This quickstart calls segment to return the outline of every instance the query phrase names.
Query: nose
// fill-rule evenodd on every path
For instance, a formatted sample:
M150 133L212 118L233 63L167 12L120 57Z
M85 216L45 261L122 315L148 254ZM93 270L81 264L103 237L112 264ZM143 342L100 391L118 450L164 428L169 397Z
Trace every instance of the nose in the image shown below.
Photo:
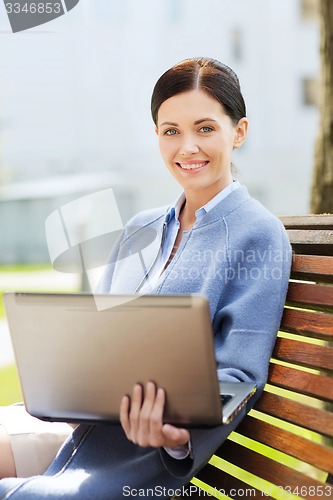
M183 156L186 156L194 154L198 152L199 151L199 147L196 142L194 137L191 135L185 135L187 136L183 136L183 140L180 149L179 153Z

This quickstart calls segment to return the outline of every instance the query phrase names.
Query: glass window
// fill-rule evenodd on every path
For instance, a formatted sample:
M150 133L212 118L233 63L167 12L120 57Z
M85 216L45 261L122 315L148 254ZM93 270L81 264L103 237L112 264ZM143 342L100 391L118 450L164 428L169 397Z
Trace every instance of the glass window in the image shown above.
M304 106L317 106L318 104L318 80L315 78L303 78L302 81L302 101Z
M310 20L316 20L318 12L318 0L301 0L301 15L302 19L307 21Z
M232 55L234 59L234 60L238 61L242 59L243 53L243 33L241 29L235 28L232 32L232 41L231 39L232 45Z
M182 18L183 10L182 0L170 0L169 7L169 17L171 22L174 23L180 22Z

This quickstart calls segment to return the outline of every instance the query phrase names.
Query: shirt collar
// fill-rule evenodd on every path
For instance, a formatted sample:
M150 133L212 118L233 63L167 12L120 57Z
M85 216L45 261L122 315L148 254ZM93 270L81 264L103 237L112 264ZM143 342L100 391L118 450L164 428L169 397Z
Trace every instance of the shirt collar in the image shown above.
M240 184L237 180L233 180L230 184L223 189L203 206L197 210L195 214L197 221L199 220L232 192L240 186ZM180 211L185 201L185 195L183 191L178 197L174 203L168 210L164 221L168 224L174 217L177 222L178 220Z

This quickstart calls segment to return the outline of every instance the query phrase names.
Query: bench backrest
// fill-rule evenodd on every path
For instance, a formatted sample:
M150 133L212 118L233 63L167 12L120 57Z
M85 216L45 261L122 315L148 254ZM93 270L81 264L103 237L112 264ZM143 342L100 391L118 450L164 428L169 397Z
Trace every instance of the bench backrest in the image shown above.
M212 494L217 491L229 493L230 498L287 498L287 492L309 499L333 497L333 443L333 215L312 216L281 218L288 232L294 251L291 277L283 319L271 362L268 383L262 396L249 414L237 429L216 453L210 462L192 482L198 486L202 481L213 488Z

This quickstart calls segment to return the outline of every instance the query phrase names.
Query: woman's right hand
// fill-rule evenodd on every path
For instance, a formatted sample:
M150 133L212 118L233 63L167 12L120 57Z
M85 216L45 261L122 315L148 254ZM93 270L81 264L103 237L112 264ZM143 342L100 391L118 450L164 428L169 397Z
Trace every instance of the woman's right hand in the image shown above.
M174 448L188 443L190 439L190 434L188 430L183 428L179 428L172 425L163 423L163 415L165 403L165 391L161 388L157 388L153 382L147 382L145 394L143 399L143 390L141 384L136 384L133 389L131 398L127 395L122 398L120 409L120 421L123 429L128 439L134 443L144 447L163 447Z

